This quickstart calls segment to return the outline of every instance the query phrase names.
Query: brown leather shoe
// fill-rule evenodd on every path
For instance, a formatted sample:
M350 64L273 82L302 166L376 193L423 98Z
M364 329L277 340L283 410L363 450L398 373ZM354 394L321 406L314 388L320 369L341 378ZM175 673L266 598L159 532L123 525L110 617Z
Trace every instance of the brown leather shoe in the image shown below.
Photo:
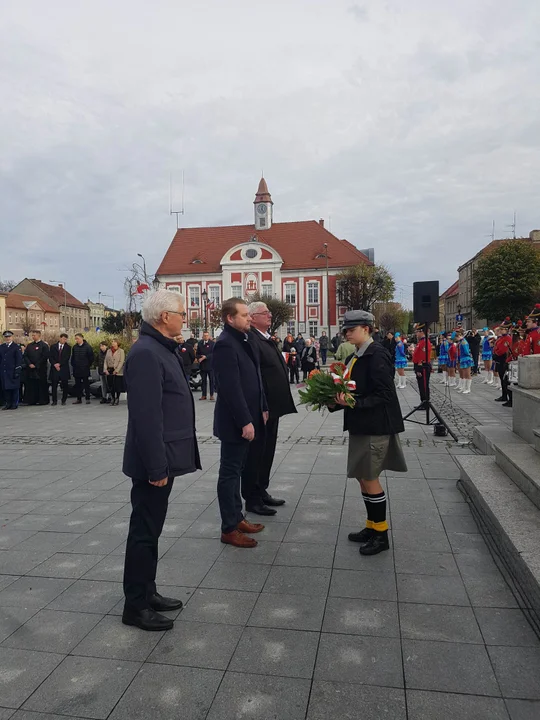
M251 523L244 519L239 524L237 529L242 533L246 533L253 534L258 533L264 530L265 525L258 523Z
M222 533L221 538L221 543L229 544L237 547L248 548L252 548L258 545L257 541L249 537L243 533L238 530L235 530L229 533Z

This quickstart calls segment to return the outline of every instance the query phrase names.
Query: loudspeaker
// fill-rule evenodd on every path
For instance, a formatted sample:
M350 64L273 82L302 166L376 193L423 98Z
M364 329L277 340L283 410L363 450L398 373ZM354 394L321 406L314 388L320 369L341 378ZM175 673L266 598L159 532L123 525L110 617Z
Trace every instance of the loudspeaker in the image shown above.
M424 282L417 282L413 283L413 318L415 323L427 323L429 324L438 322L439 318L439 281L426 281Z

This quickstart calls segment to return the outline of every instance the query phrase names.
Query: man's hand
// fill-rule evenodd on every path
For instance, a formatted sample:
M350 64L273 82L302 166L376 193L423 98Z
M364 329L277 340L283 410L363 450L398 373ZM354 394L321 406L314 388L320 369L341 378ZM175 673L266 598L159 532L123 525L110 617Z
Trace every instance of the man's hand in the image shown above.
M60 371L60 364L58 363L57 362L54 366L57 371Z
M168 482L168 478L166 476L164 479L156 481L149 481L151 485L158 487L162 487L166 486Z
M344 393L338 393L335 399L337 404L344 406L348 406Z
M263 420L265 425L267 424L269 417L269 411L263 411Z
M255 431L253 423L249 423L249 424L243 427L242 430L242 438L248 440L249 442L253 441L253 440L255 436Z
M29 366L31 369L35 369L36 366L34 364L30 364Z
M206 355L205 357L204 355L199 357L199 362L202 362L206 360Z

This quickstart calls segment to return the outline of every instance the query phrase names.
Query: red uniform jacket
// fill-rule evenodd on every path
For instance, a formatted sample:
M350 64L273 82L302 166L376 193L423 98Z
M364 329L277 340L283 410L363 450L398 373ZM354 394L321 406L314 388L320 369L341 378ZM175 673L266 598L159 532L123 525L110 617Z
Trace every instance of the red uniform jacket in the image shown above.
M451 362L453 362L457 360L458 352L457 345L453 342L451 342L449 346L449 357Z
M516 358L530 354L530 350L528 340L525 338L523 338L514 343L513 348L512 346L513 356Z
M413 364L421 364L425 362L426 358L425 339L421 339L415 348L413 355ZM432 344L428 340L428 362L431 362Z
M536 328L529 332L528 338L529 340L530 354L540 354L540 328Z
M502 356L506 356L507 358L512 356L512 340L511 336L507 334L508 335L501 335L496 341L493 350L494 355Z

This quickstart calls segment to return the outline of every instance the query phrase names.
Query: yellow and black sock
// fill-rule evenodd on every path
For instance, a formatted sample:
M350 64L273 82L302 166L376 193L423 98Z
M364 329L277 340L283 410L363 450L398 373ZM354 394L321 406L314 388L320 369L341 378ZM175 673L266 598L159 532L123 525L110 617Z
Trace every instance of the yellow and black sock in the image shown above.
M366 493L362 493L362 495L365 505L367 513L366 528L373 529L372 506L370 502L370 495Z
M368 517L371 521L371 528L378 532L384 532L388 530L388 525L386 519L386 506L387 504L385 491L377 494L367 494L363 495L366 506L368 509Z

